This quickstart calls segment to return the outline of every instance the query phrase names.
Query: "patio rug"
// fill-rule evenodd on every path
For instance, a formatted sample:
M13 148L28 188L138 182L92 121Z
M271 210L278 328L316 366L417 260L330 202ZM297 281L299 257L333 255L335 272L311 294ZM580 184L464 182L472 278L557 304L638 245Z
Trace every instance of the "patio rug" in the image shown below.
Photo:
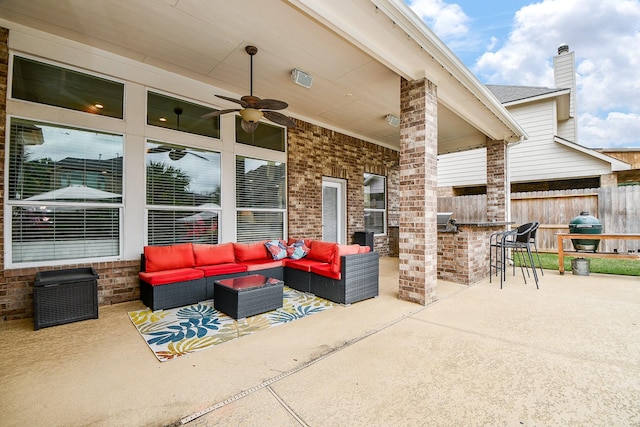
M283 307L273 311L242 319L236 320L215 309L211 300L188 306L165 310L153 311L149 308L128 313L131 320L159 361L163 362L247 335L265 329L281 325L325 310L335 306L330 301L294 290L285 286L284 291Z

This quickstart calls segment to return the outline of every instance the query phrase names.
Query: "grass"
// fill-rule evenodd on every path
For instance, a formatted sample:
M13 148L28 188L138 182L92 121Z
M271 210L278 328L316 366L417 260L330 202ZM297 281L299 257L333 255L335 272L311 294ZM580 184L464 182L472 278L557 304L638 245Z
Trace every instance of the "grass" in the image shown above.
M621 259L609 258L585 258L590 260L589 272L596 273L635 276L640 276L640 260ZM557 254L544 253L540 253L540 259L543 269L558 270L558 258ZM571 260L576 257L570 256L564 256L564 263L565 271L572 272L571 264ZM534 252L534 261L538 261Z

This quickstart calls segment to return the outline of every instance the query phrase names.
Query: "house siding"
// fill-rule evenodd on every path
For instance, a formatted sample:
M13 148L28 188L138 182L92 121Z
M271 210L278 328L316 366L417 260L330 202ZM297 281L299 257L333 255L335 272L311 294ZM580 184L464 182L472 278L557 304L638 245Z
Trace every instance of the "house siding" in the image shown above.
M529 139L523 143L512 147L510 151L510 177L512 182L535 181L596 176L610 173L610 165L593 157L580 152L558 143L554 139L556 131L554 124L556 123L555 102L551 101L541 101L524 105L509 108L510 112L528 133Z
M599 176L609 174L611 165L594 157L572 149L555 141L557 120L554 100L544 100L510 107L507 109L527 132L529 139L522 143L511 146L508 153L511 182L526 182ZM486 149L479 149L464 152L441 155L438 162L438 186L443 187L480 185L486 184Z
M485 185L487 180L486 175L486 148L470 150L461 152L441 155L438 158L437 173L438 187L463 186Z

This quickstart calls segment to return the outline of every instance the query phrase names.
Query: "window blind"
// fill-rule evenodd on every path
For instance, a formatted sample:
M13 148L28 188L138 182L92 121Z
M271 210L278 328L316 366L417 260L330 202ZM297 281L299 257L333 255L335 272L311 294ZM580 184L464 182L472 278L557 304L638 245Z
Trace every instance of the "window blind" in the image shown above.
M236 199L237 221L237 242L248 242L270 238L284 238L284 222L286 211L286 163L277 162L240 156L236 156Z
M12 118L10 126L8 188L8 202L11 214L11 262L17 263L50 260L66 260L113 256L118 255L120 250L122 202L122 166L123 136L21 119Z
M220 200L220 153L155 141L147 141L146 170L147 230L148 245L165 245L182 242L218 243L218 222L221 211Z

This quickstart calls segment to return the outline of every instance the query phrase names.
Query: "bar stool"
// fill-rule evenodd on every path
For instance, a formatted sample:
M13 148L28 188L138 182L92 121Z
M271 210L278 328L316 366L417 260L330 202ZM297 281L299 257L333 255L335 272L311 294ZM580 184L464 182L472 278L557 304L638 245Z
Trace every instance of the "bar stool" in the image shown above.
M536 288L539 289L537 271L533 259L531 248L531 234L537 227L536 223L526 223L513 230L502 232L493 233L490 237L490 255L489 259L490 267L490 283L494 272L497 276L499 270L500 278L500 288L506 278L506 267L508 262L511 261L513 266L513 274L515 275L516 262L516 257L519 257L520 268L523 275L523 279L526 285L526 276L530 277L527 264L527 258L532 267L533 275L536 284ZM525 267L527 271L525 276Z

